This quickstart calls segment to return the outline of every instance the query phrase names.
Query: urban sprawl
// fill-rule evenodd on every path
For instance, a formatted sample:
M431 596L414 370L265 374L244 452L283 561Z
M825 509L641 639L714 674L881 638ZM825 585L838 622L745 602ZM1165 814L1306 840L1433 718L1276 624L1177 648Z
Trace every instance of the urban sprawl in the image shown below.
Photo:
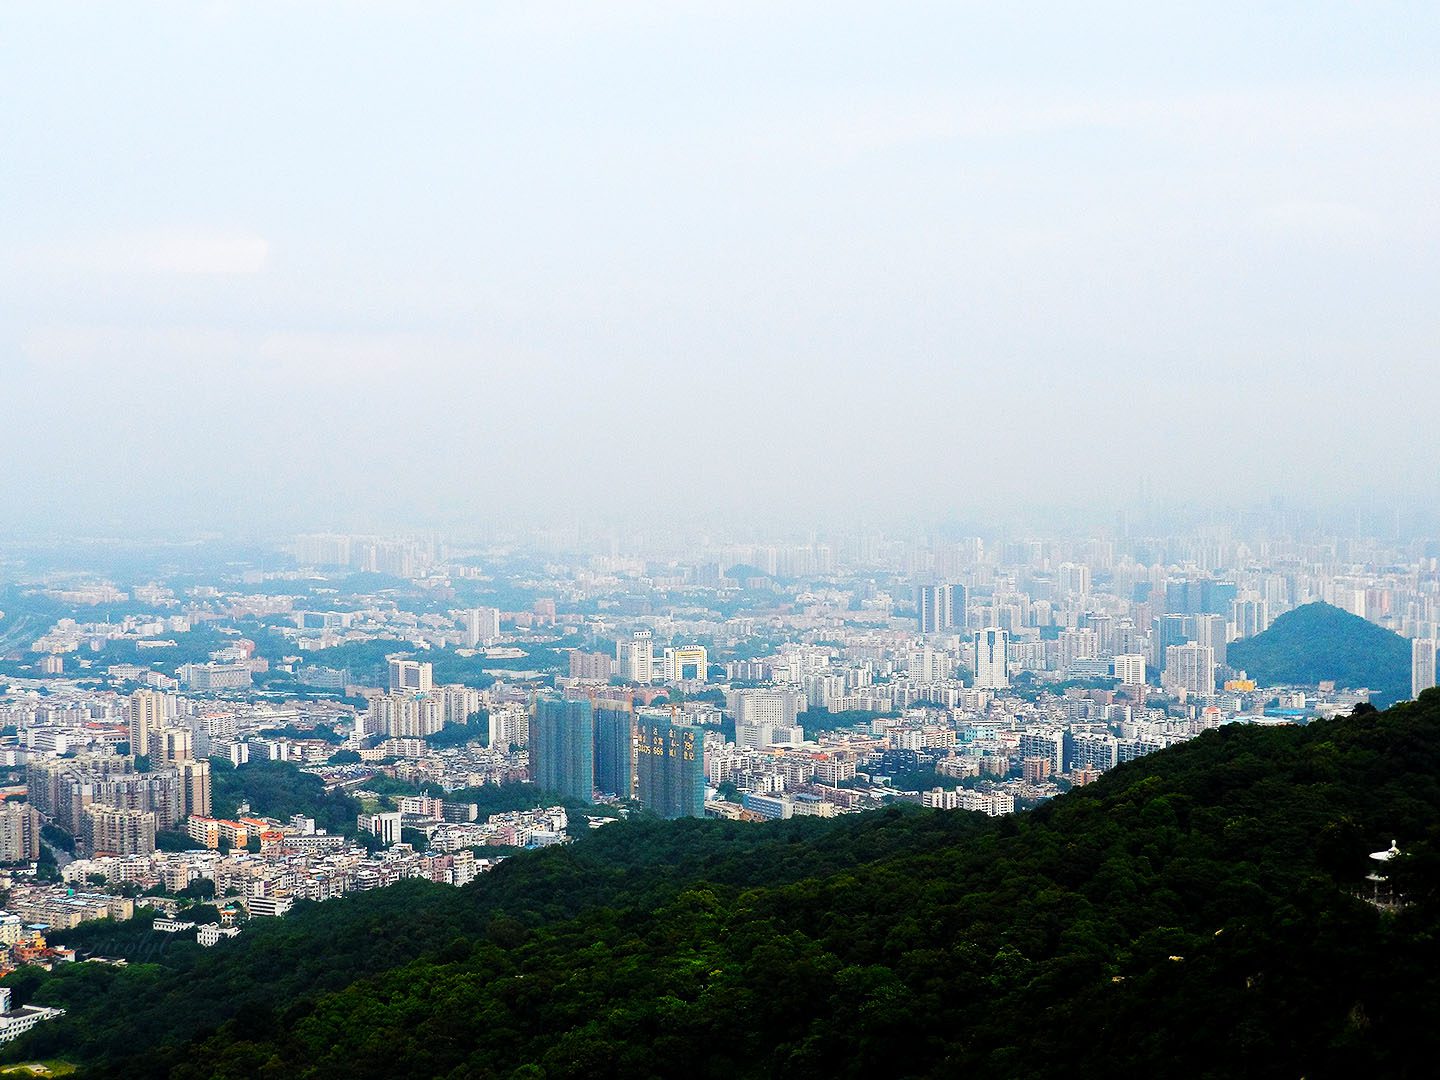
M631 813L750 821L857 812L900 801L1002 816L1093 780L1105 770L1225 723L1293 723L1348 712L1371 693L1365 686L1262 686L1231 664L1226 651L1292 609L1321 600L1412 639L1412 693L1434 684L1440 582L1435 554L1397 542L1204 530L1166 539L892 539L877 535L791 544L636 541L549 533L502 545L312 533L249 561L218 563L210 580L150 568L142 580L51 567L31 553L0 552L7 612L0 612L0 863L0 969L77 960L54 936L90 920L153 917L153 928L221 947L251 919L412 877L462 886L514 851L557 844ZM301 773L313 792L353 799L360 811L340 821L266 810L242 794L261 769ZM0 999L0 1038L11 1038L58 1011L11 1007ZM486 792L526 791L516 809L490 810Z

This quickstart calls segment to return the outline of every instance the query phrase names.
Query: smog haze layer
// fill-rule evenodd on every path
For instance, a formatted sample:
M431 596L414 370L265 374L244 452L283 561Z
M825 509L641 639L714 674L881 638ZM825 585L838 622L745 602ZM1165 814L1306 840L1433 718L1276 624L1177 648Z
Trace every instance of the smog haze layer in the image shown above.
M1327 504L1433 502L1440 447L1440 202L1439 10L1431 6L1217 4L1182 12L1130 5L1027 4L996 12L957 4L296 5L217 3L101 6L8 5L0 38L0 96L8 146L0 176L0 492L13 520L61 530L438 525L485 515L723 515L780 522L1043 505L1250 502L1278 496Z

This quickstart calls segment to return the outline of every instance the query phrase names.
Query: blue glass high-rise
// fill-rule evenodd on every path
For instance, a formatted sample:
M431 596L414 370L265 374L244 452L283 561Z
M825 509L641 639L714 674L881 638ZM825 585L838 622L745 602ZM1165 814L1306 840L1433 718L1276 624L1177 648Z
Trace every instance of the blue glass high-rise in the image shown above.
M699 817L704 815L705 776L702 732L694 726L676 723L667 720L641 717L637 723L637 752L636 767L639 800L643 806L664 818Z
M532 780L543 790L586 803L593 802L595 785L594 763L595 723L593 708L588 700L541 699L536 704L530 732L530 765Z

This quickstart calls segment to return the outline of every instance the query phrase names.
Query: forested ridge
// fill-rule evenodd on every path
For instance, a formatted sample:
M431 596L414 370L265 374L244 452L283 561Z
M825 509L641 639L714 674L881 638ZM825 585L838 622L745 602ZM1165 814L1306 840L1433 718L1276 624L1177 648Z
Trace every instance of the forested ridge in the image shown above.
M1236 669L1242 669L1263 686L1312 686L1332 680L1345 689L1371 689L1374 703L1387 705L1410 695L1410 642L1392 631L1326 602L1313 602L1279 615L1266 631L1254 637L1234 642L1228 647L1227 662Z
M1225 1076L1430 1075L1436 1049L1440 812L1440 691L1417 702L1301 728L1227 727L1113 770L1097 782L1014 818L900 809L827 821L801 820L757 826L723 822L630 822L609 826L569 847L519 856L462 890L416 882L296 910L207 952L185 942L128 969L83 964L10 976L18 997L70 1010L5 1049L5 1060L64 1057L93 1077L737 1077L1114 1075ZM1410 903L1388 915L1355 897L1375 851L1397 838L1406 852L1394 874ZM110 943L140 959L152 934Z

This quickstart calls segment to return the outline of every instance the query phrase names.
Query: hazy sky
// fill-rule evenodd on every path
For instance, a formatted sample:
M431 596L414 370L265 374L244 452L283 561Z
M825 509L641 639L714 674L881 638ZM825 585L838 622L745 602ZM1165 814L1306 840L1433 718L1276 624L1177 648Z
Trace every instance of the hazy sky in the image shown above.
M0 19L0 523L72 528L257 521L301 527L625 508L804 514L1057 500L1127 501L1146 479L1157 495L1239 502L1269 496L1437 499L1440 467L1440 6L1433 3L1154 4L410 3L3 4Z

